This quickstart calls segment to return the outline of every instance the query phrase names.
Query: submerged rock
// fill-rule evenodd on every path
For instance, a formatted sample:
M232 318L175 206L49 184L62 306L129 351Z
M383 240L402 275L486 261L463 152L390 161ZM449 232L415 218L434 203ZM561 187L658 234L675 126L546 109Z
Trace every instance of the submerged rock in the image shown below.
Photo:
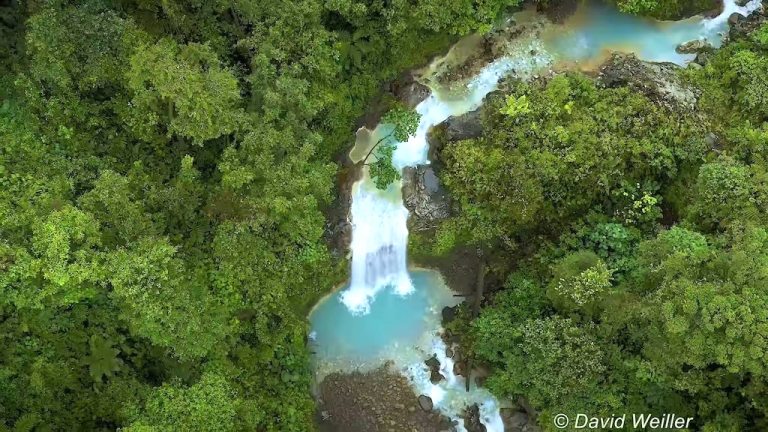
M425 231L435 228L441 220L448 218L451 214L451 199L441 184L432 167L427 165L420 165L416 167L406 167L403 172L403 185L402 192L404 204L411 214L408 220L409 228L417 231Z
M537 2L537 9L545 15L550 20L555 23L562 24L576 12L580 3L578 0L558 0L560 1L548 2Z
M626 86L647 96L654 101L671 109L693 110L697 101L697 94L694 88L685 83L678 75L679 66L671 63L652 63L639 60L632 54L615 53L608 61L601 66L599 74L599 82L606 87L617 87Z
M431 398L429 396L423 395L418 396L418 401L419 405L423 411L428 412L432 411L434 406L433 407L433 402Z
M710 51L714 49L711 43L705 40L697 39L680 44L676 49L677 52L683 54L695 54L706 51Z

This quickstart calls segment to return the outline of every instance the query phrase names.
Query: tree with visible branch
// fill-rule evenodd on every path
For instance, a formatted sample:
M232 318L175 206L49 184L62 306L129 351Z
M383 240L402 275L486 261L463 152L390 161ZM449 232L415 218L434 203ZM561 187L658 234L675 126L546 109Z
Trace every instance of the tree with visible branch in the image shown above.
M387 188L392 182L401 178L399 171L392 165L392 159L396 144L405 141L416 132L420 119L420 114L399 104L382 117L382 124L391 125L392 129L388 134L378 140L371 148L362 161L363 164L369 166L371 178L373 178L377 188L383 190ZM369 163L367 162L370 157L376 151L376 161Z

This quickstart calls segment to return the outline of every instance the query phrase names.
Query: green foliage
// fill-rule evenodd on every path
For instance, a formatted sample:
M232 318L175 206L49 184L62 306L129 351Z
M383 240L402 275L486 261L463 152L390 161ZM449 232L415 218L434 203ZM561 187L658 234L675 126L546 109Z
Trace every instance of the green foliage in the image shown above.
M619 9L624 12L639 15L647 16L660 19L678 19L696 14L711 11L714 7L713 2L706 0L611 0L616 3Z
M515 117L531 113L530 103L529 102L526 95L523 95L518 98L512 95L508 95L506 99L506 104L500 109L500 113L511 117Z
M112 342L98 335L92 335L89 341L90 353L85 359L85 363L88 365L90 374L94 381L98 382L102 382L102 377L108 378L120 370L123 363L118 357L120 350L114 347Z
M414 111L398 104L383 116L381 122L384 127L391 128L387 135L383 137L377 142L363 161L364 164L372 154L376 159L368 164L370 177L374 179L377 189L386 190L392 182L402 179L399 170L393 166L392 159L397 143L405 142L416 132L420 119L420 114Z
M395 148L394 144L383 144L377 149L375 161L369 164L369 174L374 180L376 187L381 190L386 190L391 183L400 179L401 177L399 170L393 166L393 162L392 159Z
M706 151L701 131L692 117L662 109L641 95L624 88L599 88L589 79L581 75L555 76L545 84L517 84L511 94L492 97L484 112L487 133L482 138L451 143L441 154L447 168L441 178L461 206L461 215L441 228L440 238L479 243L499 243L505 247L515 247L515 234L540 227L552 232L567 224L570 219L593 210L611 214L617 222L645 228L652 227L662 217L658 184L674 179L684 167L701 159Z
M194 44L180 46L171 39L163 39L152 45L140 47L132 57L127 75L128 86L133 94L130 107L126 114L126 121L139 137L150 140L160 127L168 134L189 138L196 144L231 133L237 129L239 122L244 120L243 113L236 108L240 100L240 93L237 80L233 73L223 67L213 50L206 45Z
M475 358L491 368L487 386L500 397L525 397L540 413L538 421L546 430L555 413L588 413L610 415L619 412L673 413L695 417L693 429L707 432L765 430L767 392L765 346L768 336L768 233L766 210L766 136L765 65L767 25L748 35L741 35L711 56L704 68L680 71L683 76L703 89L697 120L715 135L706 149L700 138L704 134L687 115L665 111L627 89L598 89L581 77L553 78L545 86L519 84L512 94L499 96L486 111L485 137L446 145L444 178L461 205L461 215L445 223L434 243L444 238L460 244L471 239L457 234L502 225L519 245L484 243L496 279L508 280L469 325L469 336L460 336ZM503 208L505 186L488 195L471 193L454 179L475 175L481 185L486 175L495 174L498 184L514 175L513 170L478 161L470 168L461 165L474 159L461 149L475 146L487 159L520 157L543 194L538 212L525 224L499 216L479 222L475 208ZM636 13L674 13L669 2L623 2Z
M403 142L407 141L409 137L415 134L421 117L415 110L409 109L403 106L397 105L385 114L382 118L381 123L386 125L390 125L394 128L391 133L392 137L398 142Z
M517 5L517 0L444 4L420 0L414 4L300 0L265 4L257 2L97 1L14 2L0 5L0 253L0 427L27 430L254 430L274 432L314 430L306 318L307 307L338 282L334 271L342 264L326 249L323 209L332 202L336 167L331 158L347 145L356 121L384 83L446 48L454 36L488 26L504 7ZM397 106L386 117L396 126L393 138L406 140L419 122L417 113ZM399 175L389 163L381 162L377 178L383 188Z
M550 318L530 320L519 323L506 339L500 340L495 332L487 327L494 323L481 319L474 325L479 334L478 339L483 344L495 344L493 349L503 352L501 363L504 372L490 377L487 384L494 393L508 397L526 396L535 406L552 406L556 404L560 407L571 409L575 406L589 406L597 399L602 375L605 371L604 354L589 329L577 326L568 319Z
M565 313L576 311L584 311L588 313L594 313L594 308L607 293L611 286L612 273L605 264L597 255L590 251L580 251L569 255L556 264L553 270L553 277L548 290L548 295L556 308Z
M177 384L170 385L166 384L152 392L148 397L142 414L136 419L124 430L139 432L164 431L190 431L194 430L217 431L232 431L237 430L236 417L241 401L232 387L223 376L213 373L204 373L198 382L193 386L186 388Z
M723 157L712 163L704 164L700 169L696 185L694 202L691 209L692 217L704 227L709 228L716 226L727 226L730 220L739 220L760 219L764 217L759 209L765 209L764 197L759 195L759 190L750 168L728 157Z

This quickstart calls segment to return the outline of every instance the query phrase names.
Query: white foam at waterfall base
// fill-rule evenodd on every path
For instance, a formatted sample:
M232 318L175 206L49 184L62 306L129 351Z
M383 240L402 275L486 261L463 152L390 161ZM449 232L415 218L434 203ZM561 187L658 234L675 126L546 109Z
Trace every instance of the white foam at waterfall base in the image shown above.
M446 356L446 346L440 335L435 333L432 346L431 354L435 355L440 364L440 373L445 378L436 384L431 383L430 372L424 362L413 363L404 367L404 372L418 392L431 398L435 407L456 422L456 431L461 432L467 432L461 415L467 407L477 403L479 409L480 419L488 432L504 432L504 426L498 402L492 394L487 390L472 384L467 392L465 378L454 373L454 360Z

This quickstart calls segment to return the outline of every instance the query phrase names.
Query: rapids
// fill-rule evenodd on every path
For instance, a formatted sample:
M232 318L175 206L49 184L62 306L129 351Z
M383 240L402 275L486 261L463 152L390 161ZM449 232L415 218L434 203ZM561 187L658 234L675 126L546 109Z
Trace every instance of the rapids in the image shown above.
M466 393L464 378L453 373L453 360L446 355L446 347L441 337L440 309L457 303L439 275L429 271L409 271L407 257L408 232L407 225L408 211L403 205L399 181L393 184L385 191L378 191L366 174L353 188L352 219L352 273L349 285L320 302L310 316L312 327L311 340L316 353L315 362L318 379L335 370L347 371L379 366L389 360L399 372L408 377L416 393L430 395L436 408L456 421L458 431L466 431L461 414L468 405L478 402L483 422L489 432L502 432L504 428L499 409L501 405L488 391L474 385ZM524 79L558 65L581 68L601 61L609 51L633 52L643 60L671 62L684 65L693 59L692 55L678 53L675 49L679 44L700 38L718 47L727 29L729 16L734 13L746 15L760 7L760 0L753 0L741 7L733 0L724 0L722 14L712 18L693 18L677 22L657 22L623 14L606 6L586 2L575 15L561 26L552 25L539 40L520 40L516 49L488 64L458 92L432 86L432 94L415 108L422 117L416 133L406 141L398 144L393 159L394 166L401 170L405 167L429 163L427 137L429 129L447 119L477 109L488 93L496 89L500 80L509 74ZM429 381L429 371L423 362L433 355L437 356L445 379L436 385ZM381 125L368 136L374 140L386 132L387 125Z

